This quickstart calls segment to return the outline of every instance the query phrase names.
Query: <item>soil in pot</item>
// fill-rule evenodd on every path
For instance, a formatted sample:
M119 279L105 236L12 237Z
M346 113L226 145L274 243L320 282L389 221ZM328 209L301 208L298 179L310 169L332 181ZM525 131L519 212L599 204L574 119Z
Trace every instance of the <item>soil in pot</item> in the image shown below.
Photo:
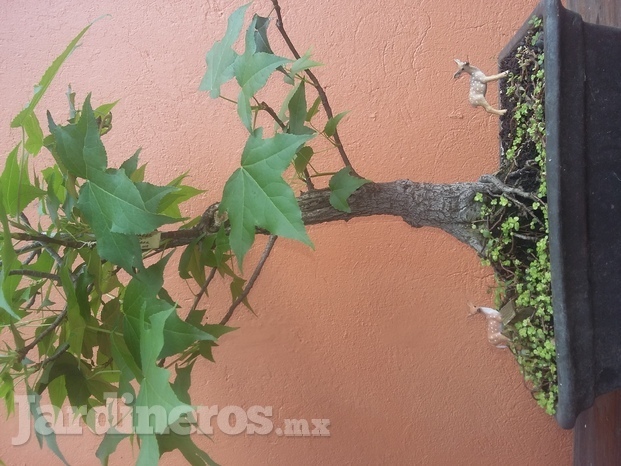
M537 402L550 414L554 414L558 396L551 289L551 279L548 240L548 216L547 212L544 101L545 86L542 19L534 16L530 22L530 28L513 52L504 58L499 67L501 71L508 70L510 75L500 83L501 107L508 110L502 118L500 131L501 151L500 169L495 176L506 186L504 194L494 195L481 194L477 199L480 203L483 220L475 225L486 238L484 262L494 269L497 286L495 293L496 305L501 311L505 328L504 333L512 339L511 349L521 370L527 385Z

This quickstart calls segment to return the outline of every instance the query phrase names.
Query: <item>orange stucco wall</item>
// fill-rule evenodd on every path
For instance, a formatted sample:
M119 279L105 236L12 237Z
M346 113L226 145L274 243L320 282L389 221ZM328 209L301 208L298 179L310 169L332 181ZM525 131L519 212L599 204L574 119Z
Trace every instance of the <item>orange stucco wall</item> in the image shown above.
M309 228L316 250L281 239L251 297L257 316L240 309L232 323L241 329L223 338L215 354L218 364L202 363L194 380L193 400L197 405L273 405L275 425L284 418L329 418L330 438L226 435L216 430L213 441L195 435L195 440L224 465L346 464L427 465L565 465L571 462L571 433L560 430L534 403L509 352L493 348L486 342L483 318L466 319L468 301L490 305L490 271L482 268L474 253L444 233L427 229L414 230L398 219L375 217ZM9 130L9 119L23 107L46 67L84 25L104 13L112 16L95 24L60 74L41 108L50 108L59 118L66 113L64 87L71 82L80 102L90 90L96 104L121 99L114 113L114 129L106 138L109 157L117 165L141 145L151 181L162 182L189 169L192 183L208 191L185 209L194 216L219 198L223 184L238 162L246 134L231 105L196 91L205 67L204 52L225 30L227 17L243 1L203 0L4 1L0 3L0 153L6 154L20 136ZM497 53L524 21L537 1L439 0L295 0L282 0L286 24L292 38L302 52L312 47L315 58L327 65L317 70L337 112L351 110L341 125L341 136L358 172L377 182L403 178L434 182L470 181L494 169L497 162L497 119L467 104L467 81L453 81L454 58L467 59L485 70L494 70ZM48 450L40 450L34 439L24 446L10 447L17 423L10 419L0 427L0 458L8 464L58 463ZM91 434L58 440L72 464L96 464L93 452L99 440ZM215 291L207 311L214 321L224 314L228 302L224 292ZM191 302L187 286L181 281L170 287L184 306ZM125 444L111 464L128 464L137 455ZM256 0L250 8L265 14L271 9L269 0ZM168 455L165 464L177 464L180 455Z

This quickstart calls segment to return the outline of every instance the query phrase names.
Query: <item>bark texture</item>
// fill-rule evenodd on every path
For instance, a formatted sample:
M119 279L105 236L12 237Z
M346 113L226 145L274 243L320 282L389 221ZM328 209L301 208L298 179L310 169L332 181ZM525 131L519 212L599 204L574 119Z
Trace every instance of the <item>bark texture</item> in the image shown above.
M379 215L390 215L400 217L408 224L416 228L428 226L440 228L474 249L480 254L483 250L483 241L477 231L472 229L472 222L479 218L480 207L473 200L477 192L489 192L490 184L480 182L445 184L420 183L407 180L398 180L384 183L371 183L364 185L351 196L348 201L351 208L351 213L336 210L329 203L330 191L326 189L303 193L298 199L301 208L304 223L309 225L341 220L347 221L352 218Z
M365 184L347 199L352 211L348 213L340 211L332 207L329 201L330 193L328 189L314 190L303 193L298 197L304 223L310 225L336 221L347 221L353 218L380 215L389 215L402 218L405 222L415 228L434 227L441 229L472 248L479 254L483 254L484 246L483 239L477 230L472 228L472 223L480 217L480 207L473 199L478 192L490 193L502 190L497 186L482 179L477 182L445 184L420 183L407 180L398 180L390 182ZM162 238L170 241L169 245L185 244L200 233L217 231L223 219L218 218L218 204L214 204L206 210L199 225L195 229L176 232L172 234L163 233Z

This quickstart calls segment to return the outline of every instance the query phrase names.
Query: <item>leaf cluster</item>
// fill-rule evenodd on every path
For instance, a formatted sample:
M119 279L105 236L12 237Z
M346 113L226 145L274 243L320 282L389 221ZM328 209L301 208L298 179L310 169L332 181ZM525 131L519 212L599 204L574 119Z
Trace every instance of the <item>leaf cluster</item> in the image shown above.
M241 159L241 167L233 173L225 185L220 209L227 214L230 224L230 245L241 266L245 255L253 243L256 228L265 229L276 235L294 239L311 244L304 227L300 210L293 191L282 175L290 166L297 178L305 182L310 189L314 188L312 178L330 175L331 205L338 210L349 211L348 198L355 190L368 181L352 175L349 164L337 173L321 173L314 169L312 162L318 155L310 142L319 135L333 147L338 147L337 128L345 113L333 116L323 97L324 93L310 69L321 64L311 59L310 51L301 56L295 49L290 50L297 58L293 60L274 54L268 38L267 30L270 18L254 15L244 35L244 51L239 55L234 48L242 29L245 13L249 5L243 5L230 16L224 37L213 46L206 56L207 70L199 88L209 93L212 98L222 97L222 86L234 78L239 88L236 100L224 98L235 103L239 117L249 134ZM275 73L291 88L278 110L260 100L257 95ZM272 137L264 139L265 129L257 125L258 115L264 110L276 122ZM326 110L328 117L320 130L315 123L322 104ZM309 87L318 95L310 106L306 94ZM281 24L280 32L286 34Z
M79 107L71 87L67 93L69 112L65 122L47 112L47 131L43 129L35 110L57 72L91 26L84 28L46 71L26 108L10 124L22 130L22 141L8 154L0 179L0 328L7 343L0 355L0 394L11 414L17 385L23 382L32 400L32 417L45 423L38 403L45 392L58 409L68 401L87 426L96 429L86 411L109 403L110 396L134 400L137 407L165 409L168 421L146 434L105 435L96 454L104 465L120 441L127 438L140 444L139 464L155 464L163 453L177 448L193 464L215 464L207 454L199 450L188 436L170 435L178 422L189 423L191 372L198 359L214 360L212 351L221 336L234 329L225 325L239 303L250 307L247 297L278 235L311 244L293 188L285 177L287 170L313 190L313 178L329 175L330 203L337 209L349 212L348 197L368 180L358 177L343 156L344 168L323 174L313 168L313 161L322 151L309 143L318 136L343 155L337 128L345 113L333 115L321 86L309 69L320 65L307 53L301 56L293 49L294 60L275 55L268 40L269 18L254 15L243 37L244 51L240 55L234 50L244 22L247 4L231 14L225 36L207 52L207 70L199 89L235 103L241 124L249 131L238 168L225 184L216 225L203 226L203 218L182 218L180 205L203 191L184 184L184 174L161 186L145 181L146 166L139 164L140 148L118 167L110 167L103 137L112 129L112 113L117 101L96 106L90 93ZM202 301L216 276L230 286L232 304L218 325L209 323ZM174 251L180 250L177 273L197 289L192 306L183 310L164 286ZM267 249L248 282L241 277L241 265L258 232L271 233ZM291 90L277 108L258 100L257 95L274 75L280 76ZM46 149L54 162L39 172L34 172L33 159ZM223 97L221 86L234 79L239 88L236 100ZM46 436L36 435L65 463L52 431ZM275 128L258 127L258 113L265 112L274 120ZM307 89L318 95L309 105Z
M14 340L0 355L0 392L10 414L14 408L15 386L22 381L35 401L31 409L36 420L43 415L35 409L42 394L46 391L53 405L60 408L67 400L88 427L95 428L87 411L106 404L111 394L119 398L130 395L138 406L165 408L169 422L151 435L137 435L142 447L137 463L148 464L161 453L154 434L161 434L190 410L187 384L170 383L171 372L163 366L166 358L173 358L169 365L187 376L199 355L212 360L211 351L219 337L232 328L202 323L205 311L193 308L183 316L164 286L164 272L171 254L160 240L159 228L176 223L182 229L193 222L181 217L179 204L202 191L182 184L184 174L161 187L144 181L145 167L138 164L139 149L118 168L109 167L102 136L111 130L113 102L93 108L89 93L80 108L76 108L74 92L68 91L69 115L66 124L60 124L47 112L49 134L45 135L35 112L36 106L62 64L90 26L84 29L46 71L29 105L13 121L11 126L23 128L23 140L10 152L0 178L0 220L2 227L0 282L0 325ZM208 264L239 279L225 263L230 258L227 235L198 237L203 251L202 268ZM37 174L32 170L32 160L45 148L52 154L54 163ZM105 435L98 455L104 464L121 437ZM64 461L53 433L43 436L37 432L40 442L44 441ZM186 440L179 447L185 455L196 447ZM183 265L180 274L199 269ZM29 219L34 213L36 222Z

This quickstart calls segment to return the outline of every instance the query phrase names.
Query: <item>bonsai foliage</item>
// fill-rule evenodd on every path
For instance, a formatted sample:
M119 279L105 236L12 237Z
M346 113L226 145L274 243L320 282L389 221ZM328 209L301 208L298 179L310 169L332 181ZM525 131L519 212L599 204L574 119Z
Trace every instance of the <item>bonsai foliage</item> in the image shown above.
M299 54L286 33L277 0L272 0L276 28L292 56L275 55L268 39L269 18L254 15L245 30L247 4L229 17L226 33L206 54L207 70L199 89L229 102L249 135L240 148L240 165L226 182L220 202L208 207L200 217L183 219L179 206L201 191L185 184L183 174L161 186L146 182L146 166L139 163L139 148L118 167L109 166L104 140L111 128L114 103L98 103L92 94L78 97L68 88L68 117L47 114L45 132L36 107L60 67L90 26L81 31L45 73L28 105L10 124L22 130L22 140L8 155L0 180L0 323L5 346L0 355L0 393L10 414L14 409L15 387L22 382L31 398L31 411L35 420L45 422L38 407L44 392L56 408L68 402L94 431L97 427L87 411L106 405L108 398L123 398L128 406L164 409L166 422L146 426L134 412L129 432L107 431L95 455L105 464L121 440L136 441L140 447L138 464L154 465L162 454L178 448L191 464L216 464L193 443L190 433L197 430L189 393L193 368L203 359L214 361L213 350L225 333L234 330L226 325L240 304L250 307L248 296L279 235L311 244L304 225L375 215L394 215L414 227L432 226L444 230L490 261L504 281L502 300L514 302L519 314L532 308L528 316L512 325L518 337L514 352L525 368L532 367L530 380L544 391L543 365L532 361L537 351L549 363L549 300L547 259L544 174L535 175L533 186L512 182L510 176L525 172L518 146L505 147L506 163L497 176L483 176L479 181L448 184L415 183L407 179L375 184L359 176L351 164L337 130L346 113L335 114L313 70L319 65L309 53ZM542 171L543 152L540 111L519 105L514 113L514 139L534 140L537 166ZM165 272L177 261L178 274L195 290L192 306L182 309L165 289ZM218 277L230 286L231 306L217 315L207 315L204 302L209 287ZM262 255L246 282L241 271L257 233L270 235ZM278 105L260 99L265 85L288 85L288 93ZM35 173L32 161L42 150L51 153L51 165ZM315 169L315 159L333 157L337 166L329 174ZM64 461L53 434L38 436ZM517 243L526 244L524 256L510 256ZM554 398L545 394L542 398L548 406ZM532 81L532 85L542 91L542 81ZM516 76L514 93L522 93ZM296 198L293 187L305 190Z
M6 345L0 356L0 392L10 414L14 409L15 386L22 382L31 398L34 418L43 416L36 408L44 391L58 408L68 401L90 428L97 429L85 412L105 404L110 396L146 408L165 408L167 423L120 435L107 432L96 454L103 464L122 439L137 437L140 447L138 464L155 464L163 453L177 448L193 464L215 463L195 446L186 427L192 423L189 389L193 367L198 359L213 360L212 351L220 337L233 329L225 325L241 302L248 306L247 296L279 234L311 245L293 189L283 176L287 170L312 190L314 178L329 175L329 202L343 213L350 212L348 196L368 181L356 176L339 141L337 126L345 114L333 115L325 93L310 69L318 65L308 53L302 56L291 45L292 59L273 54L266 34L270 19L254 15L244 35L242 55L233 49L242 30L247 4L231 14L225 36L207 53L207 71L199 89L233 102L248 135L239 166L225 185L221 203L210 207L201 218L188 219L181 216L179 205L202 191L184 184L184 174L161 186L145 181L146 167L139 164L139 149L117 168L109 165L103 139L112 127L112 112L116 102L94 105L95 98L88 93L78 108L75 93L68 91L68 118L46 114L48 132L42 126L35 110L55 75L90 26L81 31L45 73L27 107L10 124L22 130L22 140L8 155L0 180L1 265L0 272L0 320ZM181 278L194 282L197 290L192 307L182 310L165 289L164 274L174 251L180 251L178 271ZM203 300L216 274L230 283L232 305L214 325L219 316L206 316ZM346 167L332 174L319 173L312 168L315 150L309 142L319 137L339 153ZM253 244L256 232L272 234L260 262L247 283L240 275L244 257ZM270 79L282 78L290 87L290 92L277 109L255 97ZM31 162L43 150L51 152L53 164L36 173ZM223 96L221 86L232 79L239 85L236 101ZM36 434L66 463L53 435ZM281 35L290 43L282 25L278 4L274 2ZM272 121L265 129L258 124L262 112ZM317 122L321 107L325 113L322 123ZM316 94L309 106L306 93Z

